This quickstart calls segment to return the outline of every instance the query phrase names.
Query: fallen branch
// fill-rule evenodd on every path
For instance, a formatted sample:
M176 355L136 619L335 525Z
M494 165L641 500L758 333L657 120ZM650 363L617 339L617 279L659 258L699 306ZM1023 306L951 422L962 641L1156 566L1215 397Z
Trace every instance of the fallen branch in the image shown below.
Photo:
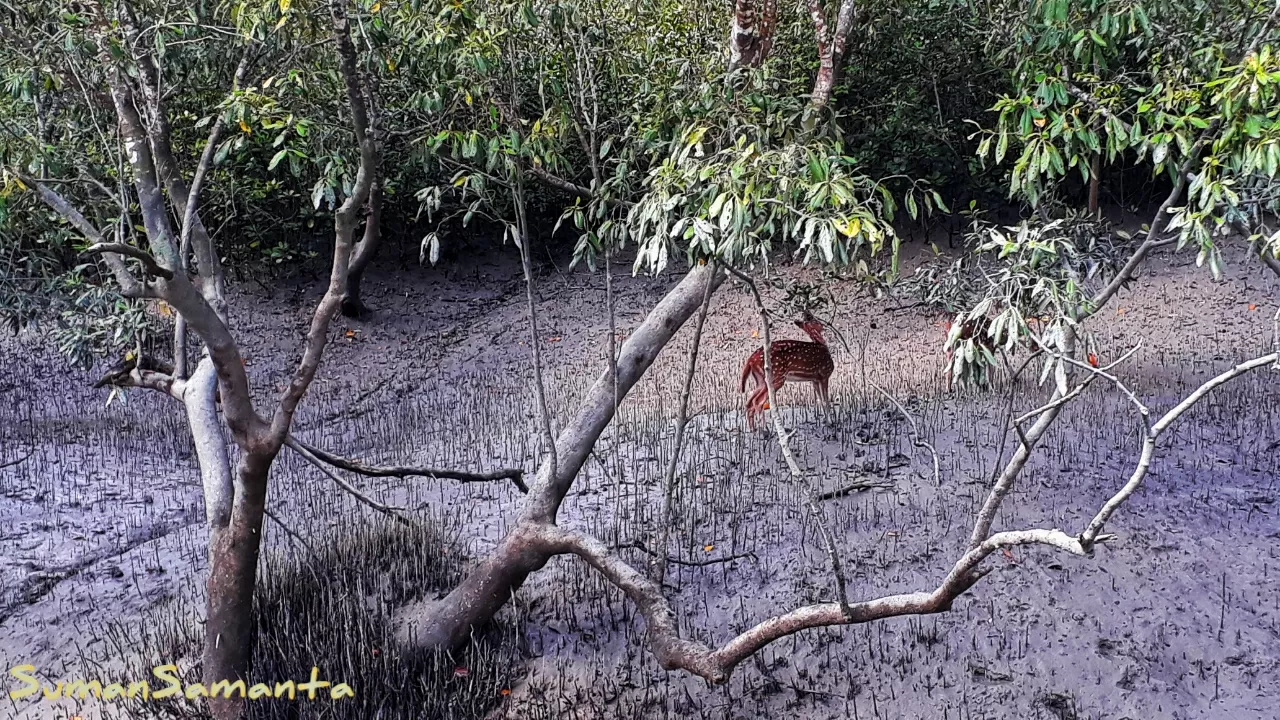
M471 482L490 482L510 479L521 493L527 494L529 490L523 479L523 469L504 469L488 473L473 473L454 470L397 466L381 466L365 464L357 460L337 455L312 446L291 435L287 440L323 463L351 472L371 477L430 477L436 479L450 479L466 483Z
M326 467L323 461L291 436L287 436L284 444L300 454L305 459L320 470L342 489L354 497L360 502L383 514L387 515L400 524L411 527L414 523L398 513L404 508L393 508L377 501L364 494Z
M264 514L277 525L292 540L296 542L300 545L312 555L317 557L317 554L307 541L289 527L277 516L268 509L264 509Z
M21 464L33 456L33 453L29 453L23 457L16 460L11 461L4 463L0 463L0 469L3 469Z
M886 489L894 487L894 483L884 479L863 479L839 489L820 494L815 497L819 501L824 501L846 496L852 493L874 489Z

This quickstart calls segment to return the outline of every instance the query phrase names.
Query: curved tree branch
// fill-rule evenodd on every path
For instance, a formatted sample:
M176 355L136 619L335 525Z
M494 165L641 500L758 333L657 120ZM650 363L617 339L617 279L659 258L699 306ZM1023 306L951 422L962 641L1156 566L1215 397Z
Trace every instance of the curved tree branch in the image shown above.
M271 424L271 438L274 443L285 442L297 406L311 384L319 367L331 320L340 308L342 298L346 292L354 237L359 211L366 204L379 164L379 153L376 141L369 129L369 116L358 68L355 48L350 35L350 25L345 0L331 0L329 4L333 31L333 40L336 47L354 133L360 152L360 161L352 192L335 213L335 243L329 284L325 294L316 307L304 344L303 355L287 387L281 396Z
M122 243L104 243L94 244L85 249L84 254L107 253L131 257L141 261L148 274L166 279L173 279L174 273L168 269L160 266L153 255L139 248Z

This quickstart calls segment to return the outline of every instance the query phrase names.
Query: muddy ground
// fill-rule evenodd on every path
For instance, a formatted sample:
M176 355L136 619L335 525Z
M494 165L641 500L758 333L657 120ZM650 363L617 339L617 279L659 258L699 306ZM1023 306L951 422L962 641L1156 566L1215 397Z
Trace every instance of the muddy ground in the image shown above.
M504 619L520 633L525 666L493 716L515 718L1280 718L1280 384L1275 373L1258 373L1212 395L1165 439L1147 484L1111 523L1117 538L1088 559L1033 548L991 559L996 570L947 614L805 633L766 649L721 689L659 667L643 647L643 625L625 600L575 559L558 559L531 580ZM71 371L38 334L0 344L0 489L0 665L33 664L55 681L117 666L139 637L110 630L160 616L197 617L203 600L204 538L198 476L177 404L138 390L108 407L91 374ZM933 588L957 557L1007 440L1002 430L1010 395L1021 412L1037 406L1044 392L1029 381L998 393L946 392L938 374L944 330L939 316L868 297L851 282L840 281L835 324L852 348L837 350L833 417L821 417L807 388L786 387L780 397L802 461L826 491L860 480L874 487L823 503L857 598ZM296 434L327 449L376 461L482 470L536 466L539 444L533 411L523 290L512 248L463 258L444 267L397 269L389 259L369 281L367 320L337 320L321 372L299 415ZM742 554L726 564L673 566L668 582L686 634L716 645L771 614L835 596L827 559L800 488L788 479L771 432L746 432L737 385L739 364L755 345L756 316L744 290L728 285L714 297L695 385L693 434L682 462L676 551L691 563ZM1103 360L1143 343L1119 375L1158 413L1205 380L1269 346L1280 282L1239 255L1217 284L1187 256L1163 256L1091 326ZM626 402L618 423L602 439L563 510L562 521L616 544L652 539L690 332L684 330ZM1075 533L1128 475L1138 455L1137 417L1122 393L1098 383L1062 416L1005 506L996 528L1059 527ZM563 419L603 366L609 329L602 275L568 271L558 250L541 266L540 333L553 411ZM261 402L269 401L292 367L320 282L237 285L233 321ZM495 544L519 506L513 486L353 479L363 490L446 528L476 560ZM298 458L284 454L273 471L272 508L284 525L312 545L330 542L351 524L373 518ZM631 278L628 265L615 280L618 333L632 330L677 278ZM936 485L929 454L912 446L907 425L871 384L902 400L940 456L941 486ZM0 717L68 717L71 706L19 705L0 697ZM273 522L266 538L273 558L303 551ZM87 702L75 712L97 718L104 708ZM789 277L817 277L812 270L787 267ZM396 610L410 626L415 607Z

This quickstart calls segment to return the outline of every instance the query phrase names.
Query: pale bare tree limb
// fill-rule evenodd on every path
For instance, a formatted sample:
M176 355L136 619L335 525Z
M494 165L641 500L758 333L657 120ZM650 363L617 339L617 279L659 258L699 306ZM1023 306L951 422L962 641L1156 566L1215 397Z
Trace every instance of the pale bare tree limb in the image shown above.
M511 165L514 182L513 194L516 213L516 225L513 233L520 253L522 270L525 282L526 298L536 400L538 405L539 420L545 446L544 451L549 462L550 473L554 476L558 473L558 461L555 435L552 415L547 402L541 347L542 341L539 334L537 309L535 299L536 292L532 266L532 252L525 213L525 195L523 175L520 164L516 162Z
M148 274L166 279L173 279L174 273L170 270L159 265L155 257L146 251L136 247L122 243L114 243L104 242L91 245L85 249L84 254L112 254L130 257L141 261Z
M100 231L84 217L82 213L61 195L43 183L22 174L17 175L25 183L35 188L42 201L66 220L87 239L94 245L105 245L107 241ZM120 287L123 296L135 298L156 297L155 291L128 271L123 259L117 254L108 252L102 255Z
M355 137L360 151L360 161L352 191L335 213L335 244L328 288L315 310L304 344L303 355L287 387L281 396L272 420L270 429L273 442L283 442L288 434L296 408L312 382L318 369L332 319L339 309L346 290L358 214L368 198L380 162L376 141L369 131L369 118L359 73L355 49L350 36L350 24L344 0L332 0L329 4L335 43Z
M551 553L577 555L627 595L645 619L647 644L663 669L683 669L716 684L724 683L738 664L771 643L806 629L826 626L859 624L897 616L939 613L950 609L955 599L966 592L988 572L979 567L982 561L1001 548L1031 544L1044 544L1078 555L1087 555L1078 540L1058 530L1028 530L995 534L968 552L958 561L938 588L932 591L889 596L852 604L830 603L806 606L765 620L716 649L699 642L680 637L676 612L662 592L661 586L637 571L594 537L553 525L539 525L534 529L535 536Z
M892 403L910 424L913 446L926 449L930 452L933 464L934 477L936 486L941 486L939 457L933 445L922 439L916 421L907 411L898 400L874 383L869 384Z
M1108 500L1080 536L1080 542L1087 551L1095 543L1099 533L1116 510L1126 502L1141 485L1150 467L1159 437L1186 412L1217 388L1253 370L1280 363L1280 351L1241 363L1205 382L1166 413L1154 423L1145 428L1143 443L1139 461L1128 481L1117 494Z

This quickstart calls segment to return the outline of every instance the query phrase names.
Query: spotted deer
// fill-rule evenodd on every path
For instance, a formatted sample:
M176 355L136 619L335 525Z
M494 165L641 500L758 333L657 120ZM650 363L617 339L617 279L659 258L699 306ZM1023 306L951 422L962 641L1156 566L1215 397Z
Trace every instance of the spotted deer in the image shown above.
M828 382L834 368L834 363L823 334L822 324L814 317L808 315L803 319L794 322L811 337L812 342L793 340L780 340L770 343L770 359L775 394L787 381L812 383L823 404L829 407ZM742 369L739 392L745 392L748 378L754 378L755 388L746 403L746 412L749 429L754 430L755 418L768 408L769 391L765 379L763 348L758 348L747 360Z

